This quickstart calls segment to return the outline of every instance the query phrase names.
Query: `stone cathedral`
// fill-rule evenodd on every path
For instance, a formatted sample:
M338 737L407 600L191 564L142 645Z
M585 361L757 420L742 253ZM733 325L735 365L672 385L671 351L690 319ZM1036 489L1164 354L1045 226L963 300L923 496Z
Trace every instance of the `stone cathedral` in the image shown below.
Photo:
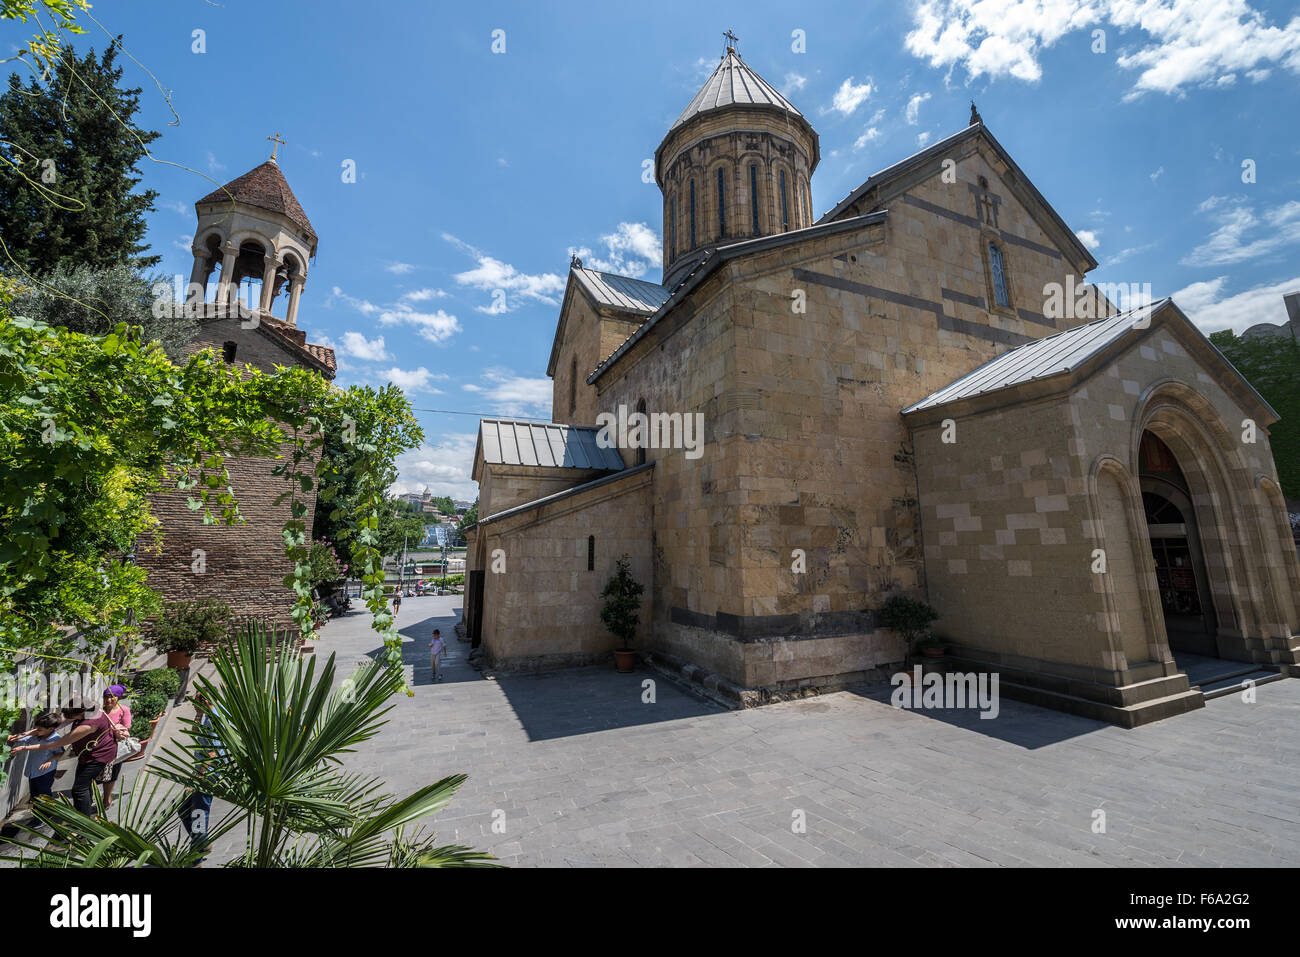
M554 381L553 424L483 419L472 472L480 487L480 519L471 536L465 626L490 667L529 669L607 662L616 643L600 622L601 590L624 554L645 591L637 650L713 695L743 706L880 676L906 657L901 638L878 624L880 606L893 593L925 599L936 608L946 670L998 673L1004 695L1130 727L1204 706L1197 668L1212 661L1267 680L1300 674L1300 573L1267 434L1277 415L1169 298L1122 313L1084 278L1098 264L974 111L967 127L872 176L818 218L808 186L819 162L819 136L802 113L730 48L655 150L655 176L663 195L663 280L657 283L571 265L546 372ZM639 441L607 447L600 417L641 412L652 425ZM682 417L702 422L701 446L692 454L673 439ZM1044 306L1050 286L1087 292L1067 314Z

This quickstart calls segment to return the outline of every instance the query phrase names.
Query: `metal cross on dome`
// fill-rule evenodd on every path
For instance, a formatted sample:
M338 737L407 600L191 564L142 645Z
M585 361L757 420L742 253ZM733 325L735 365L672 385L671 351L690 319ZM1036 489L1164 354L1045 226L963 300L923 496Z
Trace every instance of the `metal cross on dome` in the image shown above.
M723 35L725 40L727 41L727 50L730 52L735 52L735 48L739 38L734 33L732 30L728 29Z

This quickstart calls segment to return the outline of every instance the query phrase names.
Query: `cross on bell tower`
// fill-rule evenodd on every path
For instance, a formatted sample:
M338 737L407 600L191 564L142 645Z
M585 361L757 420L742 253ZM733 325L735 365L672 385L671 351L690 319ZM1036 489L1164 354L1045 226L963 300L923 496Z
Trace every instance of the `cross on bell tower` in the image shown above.
M287 141L280 139L278 132L271 137L267 137L267 140L274 142L273 150L271 155L270 160L275 161L277 157L278 147L280 145L287 145Z
M737 49L735 49L739 39L732 30L728 29L723 35L726 42L726 53L735 53Z

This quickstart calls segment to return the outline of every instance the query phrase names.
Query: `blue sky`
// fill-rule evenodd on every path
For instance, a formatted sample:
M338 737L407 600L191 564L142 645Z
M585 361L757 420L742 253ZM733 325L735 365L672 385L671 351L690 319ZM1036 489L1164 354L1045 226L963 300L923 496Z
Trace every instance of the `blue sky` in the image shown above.
M548 417L551 391L545 370L571 251L580 250L587 264L659 280L660 193L641 179L642 164L719 60L723 30L733 28L746 61L792 100L820 133L823 159L811 185L819 216L874 172L965 126L973 98L987 125L1102 264L1090 280L1150 284L1155 297L1172 294L1206 331L1285 319L1281 293L1300 288L1300 14L1287 5L1240 0L1085 0L888 3L576 4L257 2L250 0L101 0L92 12L170 92L170 104L143 68L127 63L127 79L144 88L142 124L161 131L144 182L161 192L148 237L168 274L189 275L194 200L267 159L271 133L282 134L281 167L320 236L298 318L311 338L337 347L341 383L396 381L419 409ZM427 446L402 458L399 487L473 498L469 467L477 425L475 415L420 412ZM6 24L3 48L11 51L30 31ZM89 22L86 42L102 48L103 34ZM505 53L492 52L494 30L504 30ZM1255 183L1242 182L1246 160L1254 161ZM342 181L348 160L355 162L356 183Z

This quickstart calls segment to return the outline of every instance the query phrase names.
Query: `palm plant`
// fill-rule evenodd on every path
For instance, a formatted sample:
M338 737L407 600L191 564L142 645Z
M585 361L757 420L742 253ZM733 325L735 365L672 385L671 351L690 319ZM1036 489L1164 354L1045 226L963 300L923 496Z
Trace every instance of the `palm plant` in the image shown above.
M445 807L466 776L448 776L400 799L384 792L380 779L343 770L341 758L381 730L387 699L402 687L402 675L388 662L369 662L335 687L334 654L320 670L292 652L286 636L268 631L262 622L248 622L234 644L218 649L213 658L217 680L195 677L195 684L207 702L208 725L186 718L180 737L187 745L167 747L140 776L128 799L115 806L114 821L84 816L64 801L39 800L32 814L53 831L54 848L20 844L35 855L18 859L25 866L105 867L138 865L193 866L207 853L173 837L178 831L176 818L191 791L207 794L229 806L205 837L208 844L241 827L246 835L244 852L226 865L248 867L493 866L491 855L460 845L435 845L434 835L410 824Z

